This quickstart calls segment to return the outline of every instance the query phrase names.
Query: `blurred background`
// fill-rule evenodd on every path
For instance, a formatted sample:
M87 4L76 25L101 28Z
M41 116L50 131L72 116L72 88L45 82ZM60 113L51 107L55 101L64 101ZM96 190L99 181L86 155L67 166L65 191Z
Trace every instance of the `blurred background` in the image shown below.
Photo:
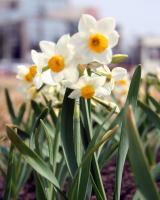
M17 82L15 78L16 66L21 63L27 64L31 63L30 52L31 49L40 50L38 45L40 40L48 40L56 42L59 37L66 33L70 33L71 35L77 31L77 26L80 16L84 13L92 15L97 19L104 17L114 17L117 22L117 29L119 32L121 37L118 45L114 50L115 53L125 53L129 55L129 58L122 65L129 69L139 63L143 64L143 69L154 71L155 68L160 67L160 0L136 0L132 1L124 0L119 1L115 0L0 0L0 94L1 98L0 105L1 111L0 115L1 123L6 122L7 115L3 115L6 111L3 92L4 87L9 88L12 94L13 101L19 104L20 99L19 95L16 91Z
M16 71L16 65L20 63L26 63L30 62L30 49L39 49L38 44L40 40L46 40L55 41L62 35L66 33L74 34L77 30L78 21L82 13L86 13L92 15L98 19L102 17L114 17L117 22L117 29L121 35L119 45L114 50L115 53L126 53L129 55L129 59L125 63L128 68L138 63L140 63L147 68L149 67L160 66L160 16L159 12L160 4L160 0L145 1L147 0L136 0L132 1L124 0L119 1L115 0L73 0L5 0L0 0L0 74L13 73Z

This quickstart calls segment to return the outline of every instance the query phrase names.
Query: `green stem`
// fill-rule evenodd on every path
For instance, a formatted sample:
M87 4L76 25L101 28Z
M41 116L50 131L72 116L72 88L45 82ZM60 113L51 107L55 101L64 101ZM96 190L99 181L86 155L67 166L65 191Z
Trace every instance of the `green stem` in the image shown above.
M74 109L74 123L73 121L74 125L74 139L75 151L78 165L80 165L82 157L82 150L81 148L82 146L80 132L80 112L79 99L76 99Z
M106 200L107 199L104 188L101 176L99 167L96 155L94 152L93 158L91 164L91 173L93 177L95 183L96 183L98 190L95 190L95 194L96 192L98 198L99 195L99 191L101 194L101 196L103 200ZM89 114L90 112L88 106L88 104L86 100L82 99L82 109L84 124L86 131L88 142L89 143L91 141L92 137L92 129L91 125L90 114Z

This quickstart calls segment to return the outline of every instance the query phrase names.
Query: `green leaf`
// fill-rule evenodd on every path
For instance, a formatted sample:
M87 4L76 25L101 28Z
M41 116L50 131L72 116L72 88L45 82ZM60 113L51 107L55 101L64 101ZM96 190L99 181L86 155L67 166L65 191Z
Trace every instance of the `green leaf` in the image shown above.
M135 119L130 105L126 118L127 130L129 138L129 155L132 168L135 176L135 180L139 188L141 193L145 196L146 199L151 199L158 200L160 199L160 195L159 195L155 184L152 176L151 176L149 167L146 156L145 155L142 142L139 135L136 125Z
M92 158L94 154L103 143L110 138L118 127L113 128L115 129L110 130L106 133L102 135L101 136L97 143L96 137L93 137L90 143L89 144L87 149L83 157L83 159L76 173L73 180L71 189L69 193L69 199L85 199L86 196L88 191L87 191L90 175L90 167ZM92 174L91 175L92 179L91 179L95 189L96 193L98 199L104 199L104 198L101 193L101 188L97 186L97 184L94 180Z
M155 107L158 113L160 113L160 103L156 101L153 97L150 96L148 97L151 102Z
M48 166L45 161L43 161L41 157L29 148L20 138L11 128L7 127L7 130L8 136L12 142L21 153L24 158L29 165L42 176L44 177L53 184L55 188L65 198L64 194L61 191L59 187L59 184L56 178L49 167Z
M41 109L39 105L36 101L32 100L31 99L31 104L32 108L36 114L37 115L39 115L41 113Z
M156 180L160 178L160 163L156 164L151 170L151 173L154 179Z
M38 116L35 123L33 128L33 132L35 132L35 131L38 127L40 123L40 120L45 118L48 114L48 108L44 108L40 114Z
M23 140L29 139L30 137L30 135L26 132L25 131L20 129L19 127L14 127L17 128L17 133L21 138Z
M53 158L53 172L57 171L56 170L58 158L59 152L59 148L61 144L60 135L60 127L61 119L61 115L59 112L59 116L56 122L55 137L54 136L53 147L53 155L52 160Z
M46 200L47 200L45 189L44 189L42 181L40 176L35 172L34 175L36 187L36 199L39 200L43 200L41 199Z
M8 89L5 88L5 96L8 109L8 111L11 117L13 123L16 123L16 117L14 109L12 103L8 90Z
M138 100L138 104L143 110L147 115L149 120L154 123L154 125L158 128L160 128L160 117L153 111L152 110L152 109L148 107L148 106L143 103L139 101Z
M53 146L52 148L53 143L52 139L49 133L48 128L43 121L44 120L40 120L43 128L46 135L47 140L48 144L49 154L50 163L53 167Z
M74 133L74 143L75 151L77 159L78 166L80 164L82 157L82 151L83 153L81 138L80 123L80 110L79 99L77 99L75 100L74 111L73 121Z
M116 172L116 178L114 196L114 200L119 200L120 198L121 187L122 177L124 165L128 150L129 145L128 136L127 136L125 120L126 109L130 103L132 105L135 110L136 108L138 95L140 83L141 77L141 66L139 65L136 69L132 78L127 98L124 109L120 114L122 115L118 115L121 117L122 123L121 133L119 146L118 151L117 165Z
M71 90L70 89L66 89L66 90L63 102L61 120L61 136L62 144L66 161L68 168L69 171L71 175L71 177L73 177L78 167L76 159L76 157L75 153L74 148L73 123L74 104L74 100L68 98L68 97L71 92Z
M20 124L22 122L24 114L26 110L26 105L27 104L23 103L20 108L19 111L17 119L17 124Z
M118 146L117 142L116 144L112 146L109 150L110 151L105 152L107 151L103 152L103 155L101 152L102 156L103 157L99 157L99 165L101 170L107 162L117 153Z
M88 142L89 143L91 141L92 137L92 130L90 116L90 112L89 108L88 103L85 99L81 98L81 112L83 119L84 127L86 131ZM106 196L103 185L102 179L100 174L100 170L98 164L97 158L95 153L94 152L93 158L91 164L91 173L93 177L95 183L97 184L97 188L99 188L99 190L103 199L106 200ZM97 192L96 190L95 192ZM98 196L98 193L97 194Z
M13 176L14 170L13 172L14 166L14 149L13 145L11 145L9 157L7 172L6 185L4 196L4 200L10 200L13 196L12 197L13 193ZM8 134L8 131L7 132Z
M16 183L16 194L18 194L17 197L19 194L19 193L26 183L30 176L32 171L32 168L25 162L20 160L20 164L19 171L16 171L16 180L15 185Z

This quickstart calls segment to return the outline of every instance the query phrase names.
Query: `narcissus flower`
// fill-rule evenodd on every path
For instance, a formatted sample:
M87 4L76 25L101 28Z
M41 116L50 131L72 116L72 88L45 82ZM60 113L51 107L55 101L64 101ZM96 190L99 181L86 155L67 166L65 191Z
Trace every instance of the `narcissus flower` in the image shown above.
M112 71L105 65L102 67L97 68L96 73L100 75L100 76L104 76L105 78L105 87L109 90L113 90L114 87L116 82L121 81L123 82L123 80L127 75L127 70L123 68L119 67L112 68L114 69Z
M72 85L73 86L69 87L75 90L69 95L69 98L75 99L81 97L88 99L92 98L94 96L100 97L103 96L110 95L110 91L109 91L105 88L103 86L105 82L105 81L104 77L100 77L98 76L90 77L85 75L81 77L80 77L77 83Z
M78 79L78 71L76 67L72 65L71 61L73 56L73 49L70 43L70 37L69 35L65 35L61 37L57 43L58 44L52 43L54 42L42 41L40 43L40 47L44 54L45 54L45 58L47 55L47 65L50 70L52 77L55 82L59 82L65 79L69 79L74 82L74 81Z
M128 75L126 75L123 79L116 81L115 80L115 85L114 92L120 95L125 96L127 95L129 90L130 80Z
M17 79L22 80L29 84L32 84L35 77L37 73L37 66L33 65L34 66L27 67L24 65L20 65L16 68L18 68L18 73L16 77Z
M47 66L46 65L45 55L42 53L37 52L34 50L31 51L31 56L34 64L28 67L24 66L26 65L21 65L17 67L18 69L18 71L17 78L23 81L24 81L25 84L30 85L34 84L38 90L42 85L43 83L41 75L43 67ZM42 58L43 56L43 60Z
M93 17L85 14L80 19L78 27L79 32L73 35L71 41L74 47L76 54L81 54L82 59L80 64L87 64L95 61L104 64L108 64L111 62L112 58L112 48L117 45L119 37L119 35L115 29L115 20L112 18L104 18L98 21Z

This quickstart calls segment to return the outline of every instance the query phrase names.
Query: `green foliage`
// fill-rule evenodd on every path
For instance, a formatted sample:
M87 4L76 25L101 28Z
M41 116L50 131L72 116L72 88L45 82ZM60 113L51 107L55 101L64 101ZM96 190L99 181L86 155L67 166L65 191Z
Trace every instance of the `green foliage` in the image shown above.
M26 183L29 177L33 174L36 187L36 199L53 200L65 199L68 200L90 200L93 193L96 195L97 200L107 200L107 195L103 183L101 175L101 169L116 155L117 157L116 174L116 179L113 200L119 200L122 182L123 169L128 154L129 159L137 185L137 190L133 198L134 200L143 199L156 200L160 199L159 193L157 191L156 180L160 179L160 164L156 162L157 153L160 146L159 134L160 124L160 118L159 114L160 108L160 103L155 99L147 94L144 101L138 99L140 94L139 90L141 82L141 66L137 66L131 82L128 95L124 105L119 113L116 106L105 101L95 98L88 100L82 98L73 100L68 97L72 90L66 89L65 95L62 103L57 108L52 101L48 101L44 94L44 102L39 103L33 100L28 104L24 103L20 106L19 110L15 109L7 89L5 91L6 100L10 116L13 124L7 126L7 133L11 143L10 147L0 146L0 170L6 180L6 185L4 197L5 200L13 199L18 197L23 187ZM127 56L123 55L118 55L114 58L114 62L120 62ZM101 105L101 111L96 109L96 105ZM129 108L131 104L133 111ZM149 88L147 84L147 92Z

